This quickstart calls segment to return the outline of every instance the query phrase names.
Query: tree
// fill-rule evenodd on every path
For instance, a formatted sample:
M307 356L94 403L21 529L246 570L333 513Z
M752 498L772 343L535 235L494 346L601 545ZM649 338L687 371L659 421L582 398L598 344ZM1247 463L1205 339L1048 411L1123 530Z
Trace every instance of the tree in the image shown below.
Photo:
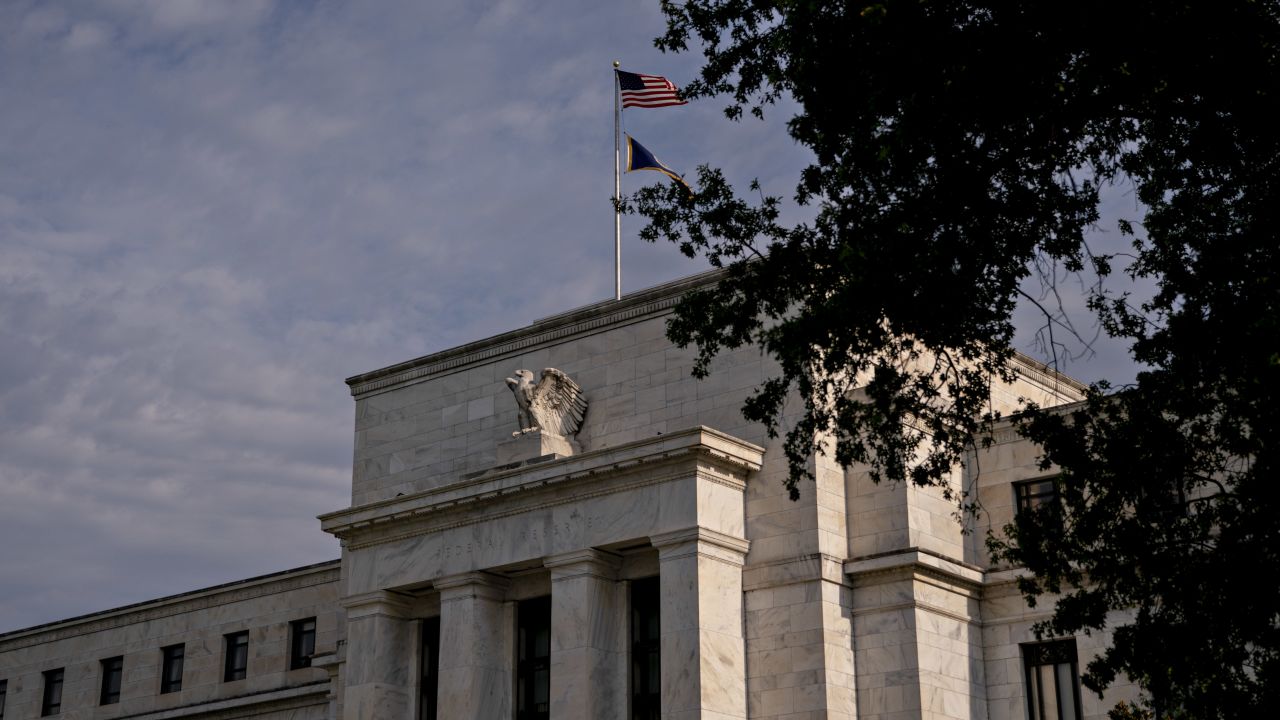
M781 223L779 198L742 199L718 169L699 167L695 196L674 185L643 188L623 208L646 216L645 239L667 239L725 269L723 282L687 298L668 327L673 341L697 346L700 374L719 350L755 343L777 360L782 372L756 389L743 412L776 435L782 402L793 391L804 399L805 416L785 433L792 497L801 491L809 454L829 451L841 464L866 463L878 479L938 485L996 419L985 407L993 379L1003 377L1012 352L1012 313L1019 302L1039 303L1051 354L1073 330L1061 307L1020 289L1036 271L1052 286L1058 268L1087 277L1087 302L1105 333L1127 340L1143 370L1131 386L1094 385L1085 401L1063 412L1028 406L1017 420L1020 431L1043 448L1043 466L1060 468L1061 509L1029 514L988 542L997 560L1032 572L1021 588L1031 603L1048 592L1064 594L1042 633L1069 634L1103 628L1112 609L1133 611L1107 651L1087 667L1085 685L1099 691L1122 672L1142 684L1148 709L1163 717L1255 717L1280 698L1280 513L1275 493L1280 364L1277 210L1280 200L1280 13L1276 2L1047 2L664 0L667 30L655 43L666 52L699 47L706 61L685 97L727 97L729 119L759 114L788 95L798 107L787 128L816 158L799 176L794 199L814 210L812 222ZM1094 253L1084 234L1098 220L1100 187L1131 182L1146 214L1120 223L1133 253ZM1155 283L1155 296L1143 302L1107 290L1102 280L1116 272Z

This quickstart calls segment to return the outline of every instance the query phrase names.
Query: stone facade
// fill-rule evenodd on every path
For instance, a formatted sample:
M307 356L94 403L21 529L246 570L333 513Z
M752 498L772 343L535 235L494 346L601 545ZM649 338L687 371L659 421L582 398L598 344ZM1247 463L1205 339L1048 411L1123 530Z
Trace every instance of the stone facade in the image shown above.
M865 472L817 458L798 502L787 498L781 445L738 412L749 391L776 369L755 347L722 353L705 381L691 378L694 354L665 340L665 321L682 292L709 278L701 276L539 321L529 327L348 379L357 406L351 506L320 517L322 529L343 542L340 562L0 636L0 681L9 681L4 720L39 717L42 672L67 667L61 714L79 718L160 717L422 718L513 719L534 683L550 718L630 718L638 670L633 584L656 576L661 718L774 720L1028 717L1026 658L1035 641L1029 628L1044 612L1029 610L1013 588L1017 570L991 567L982 547L985 533L1013 519L1016 483L1041 477L1033 448L1005 427L951 479L980 497L986 511L966 528L936 491L871 483ZM572 450L512 452L517 409L504 379L519 368L558 368L579 385L590 404ZM1021 396L1048 406L1077 400L1082 387L1026 359L1017 360L1018 382L995 389L992 406L1009 412ZM526 671L518 615L549 595L549 660ZM319 624L313 668L284 671L289 622L309 613ZM180 698L157 694L159 647L185 641L190 665ZM220 638L241 628L251 632L248 680L220 683ZM118 707L98 707L95 668L101 657L124 654L126 687ZM1120 688L1103 700L1080 692L1077 717L1099 718L1132 688ZM1107 639L1077 638L1078 666ZM424 651L437 642L438 666Z
M47 672L62 670L60 709L55 715L73 720L93 718L129 718L133 720L252 717L267 720L321 720L330 716L332 675L317 662L310 667L290 669L291 623L315 618L315 648L335 648L342 631L338 602L340 566L333 561L0 635L0 682L6 683L2 717L6 720L42 717ZM225 681L225 636L248 631L247 666L244 679ZM162 647L184 647L180 689L161 693ZM123 658L118 701L102 705L103 660Z

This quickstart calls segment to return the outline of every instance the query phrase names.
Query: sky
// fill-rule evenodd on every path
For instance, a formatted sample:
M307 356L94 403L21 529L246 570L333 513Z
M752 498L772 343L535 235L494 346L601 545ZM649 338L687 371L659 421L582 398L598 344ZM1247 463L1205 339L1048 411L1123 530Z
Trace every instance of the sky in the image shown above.
M662 55L651 44L664 27L657 0L284 2L268 0L115 0L52 2L0 2L0 549L0 632L335 558L340 549L314 518L349 504L354 405L343 378L487 336L612 296L613 59L627 70L665 75L680 85L697 74L698 54ZM687 173L702 162L721 167L739 188L758 177L765 193L789 196L809 155L785 135L785 106L757 121L728 122L716 100L674 108L626 111L625 128L667 164ZM706 269L671 247L638 240L639 220L623 218L623 289L626 293ZM1100 343L1098 355L1065 368L1082 380L1133 375L1121 347ZM1132 214L1132 197L1119 190L1107 199L1109 213ZM666 179L655 172L624 176L623 192ZM1030 331L1020 349L1036 353Z

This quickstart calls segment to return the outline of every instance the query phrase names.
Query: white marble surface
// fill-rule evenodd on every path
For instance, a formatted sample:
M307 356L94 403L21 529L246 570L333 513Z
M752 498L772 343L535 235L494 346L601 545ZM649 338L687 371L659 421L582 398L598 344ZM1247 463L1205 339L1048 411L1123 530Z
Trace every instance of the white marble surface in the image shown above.
M504 602L505 580L481 573L468 573L439 581L441 608L441 633L439 699L440 717L455 720L490 720L511 717L514 650L512 635L514 619L511 603Z
M743 626L742 564L747 548L747 542L701 532L672 534L655 542L659 552L661 601L661 700L664 717L683 718L746 718L746 671Z
M699 424L712 426L751 440L764 441L763 431L743 421L739 409L749 390L763 379L773 365L752 347L728 352L714 362L712 375L703 380L692 379L693 350L674 348L664 335L670 304L660 303L615 325L597 326L595 318L587 322L593 332L565 340L561 332L571 332L582 320L567 319L561 328L530 329L530 336L547 338L508 355L477 351L472 361L458 360L447 369L357 396L353 504L357 505L442 485L455 478L499 463L499 444L509 440L517 412L504 379L514 367L557 367L574 378L591 404L576 439L585 453Z
M376 591L343 600L347 608L344 717L348 720L377 717L409 717L416 689L416 641L410 599L385 591Z
M551 645L551 717L624 720L628 717L627 674L627 586L618 580L617 572L622 562L616 555L589 550L547 559L544 564L551 569L552 628Z

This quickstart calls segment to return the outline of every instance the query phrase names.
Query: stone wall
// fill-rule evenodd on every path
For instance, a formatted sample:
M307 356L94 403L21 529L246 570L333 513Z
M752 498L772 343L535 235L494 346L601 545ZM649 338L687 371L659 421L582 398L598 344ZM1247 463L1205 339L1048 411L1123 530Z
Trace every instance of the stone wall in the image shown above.
M0 678L8 681L4 720L23 720L40 717L45 670L65 669L60 717L72 720L107 718L174 718L189 715L232 717L325 718L328 711L329 673L318 667L289 670L290 621L313 617L317 620L316 651L333 650L343 630L338 608L339 563L334 561L0 635ZM249 631L249 656L246 679L223 683L224 634ZM161 648L181 643L186 647L181 691L160 694ZM119 703L100 705L101 660L123 655L123 671Z
M761 429L747 424L738 411L748 391L766 377L767 362L754 347L727 353L716 361L712 375L702 382L692 378L693 350L673 348L665 337L665 323L676 298L671 292L652 292L550 318L523 329L349 379L357 403L352 506L441 486L496 464L496 447L517 429L516 405L504 379L523 367L539 377L543 368L555 367L578 382L590 403L578 441L587 452L704 424L754 443L764 439Z

